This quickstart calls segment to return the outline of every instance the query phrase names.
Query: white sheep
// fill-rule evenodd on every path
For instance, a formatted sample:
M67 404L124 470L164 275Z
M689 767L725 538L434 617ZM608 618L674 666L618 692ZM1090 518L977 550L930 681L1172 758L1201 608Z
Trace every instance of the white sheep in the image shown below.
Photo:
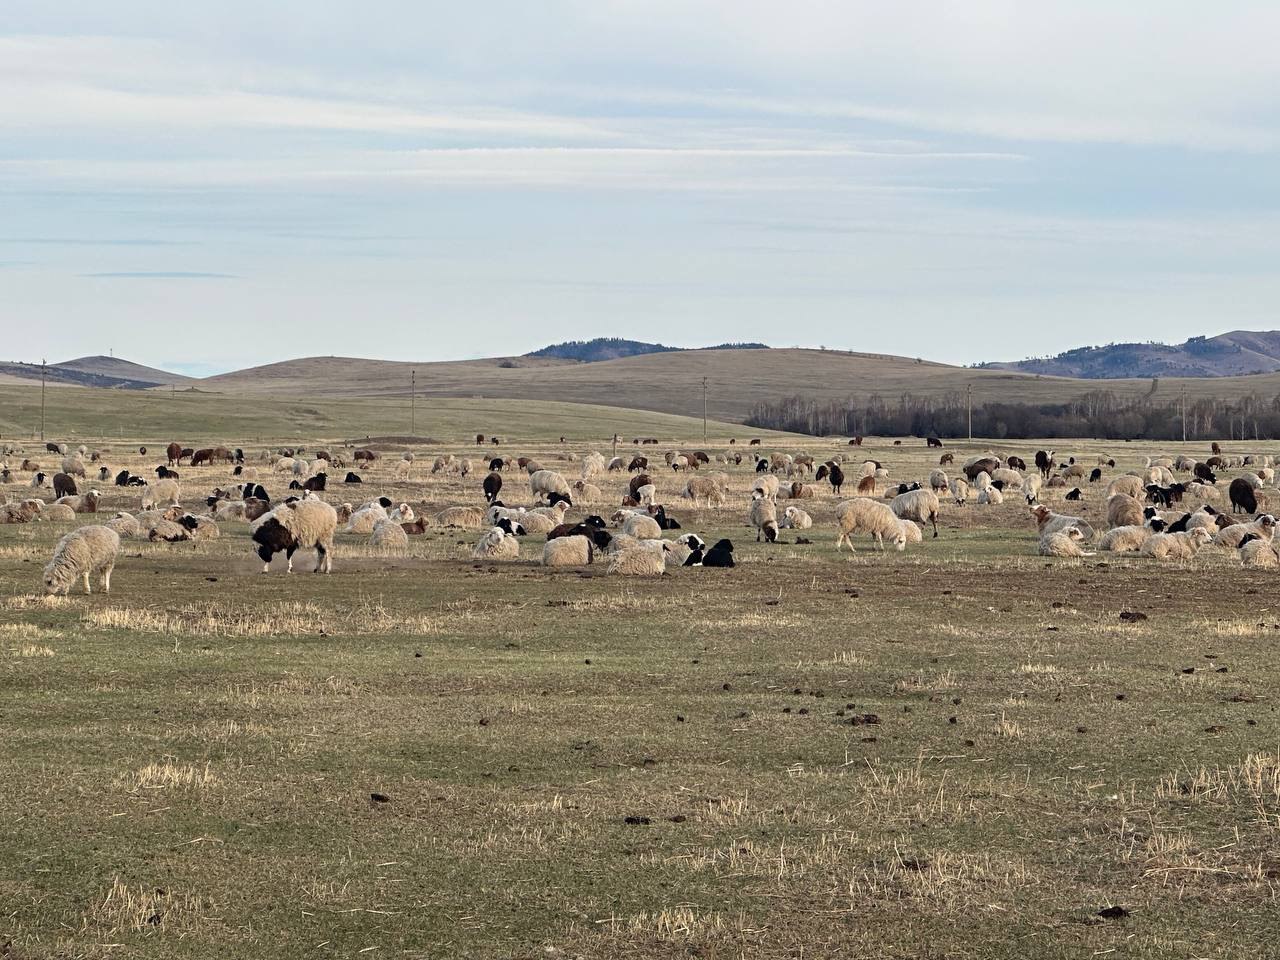
M543 549L542 564L551 567L585 566L591 563L594 557L594 547L590 539L584 536L574 535L554 539L546 542Z
M1262 568L1280 568L1280 554L1274 541L1254 539L1240 547L1238 552L1243 565Z
M61 463L62 472L71 475L78 476L82 478L86 478L86 466L78 456L64 457Z
M978 505L998 505L1004 502L1002 492L993 486L989 486L980 490L977 499Z
M347 533L360 534L371 534L378 522L389 519L387 511L381 504L375 503L362 507L353 514L343 530Z
M657 550L642 548L627 550L615 555L607 567L607 573L611 575L662 576L666 570L665 543L663 549Z
M520 551L520 543L517 537L496 526L491 528L473 547L472 556L477 559L500 560L518 560Z
M1085 538L1084 533L1077 526L1068 526L1063 528L1051 531L1040 538L1038 545L1038 553L1043 556L1062 557L1075 557L1092 556L1093 554L1082 549L1081 544Z
M1016 470L1006 467L1002 467L994 470L990 475L992 482L999 481L1003 483L1004 489L1009 490L1021 490L1024 484L1024 478L1022 474Z
M1109 498L1117 494L1125 494L1138 500L1142 500L1145 496L1145 486L1141 477L1127 474L1115 478L1109 483L1105 491L1104 497Z
M837 551L845 542L853 550L852 536L858 533L866 533L873 537L879 549L883 550L886 536L900 552L905 548L906 538L898 518L887 504L868 498L855 498L838 505L836 512L839 530L836 542Z
M1276 523L1275 518L1269 514L1261 514L1249 523L1236 523L1221 529L1213 538L1214 545L1236 549L1246 536L1253 535L1260 539L1269 541L1273 539Z
M725 504L727 489L710 475L691 477L686 483L685 488L681 495L684 498L692 500L696 508L703 499L710 508L714 501L717 506Z
M783 517L779 523L780 528L799 529L808 529L812 527L813 523L811 516L801 508L794 506L787 506L783 512Z
M274 521L288 533L291 542L289 546L277 545L274 550L268 544L260 544L259 555L264 561L264 573L268 571L271 555L281 549L289 549L287 571L292 572L292 550L314 548L317 552L317 562L314 572L330 573L332 568L333 543L337 528L337 511L322 500L305 499L285 502L259 519L255 526L255 540L262 527Z
M938 467L930 471L929 478L929 482L930 488L936 492L948 491L950 486L950 481L946 472Z
M1149 537L1140 551L1143 555L1162 560L1189 560L1193 558L1199 547L1210 541L1210 534L1203 527L1183 533L1157 533Z
M623 534L641 539L661 539L661 528L655 519L649 516L641 514L633 514L624 519L621 530Z
M141 533L141 528L138 520L127 512L120 512L104 524L113 530L122 538L130 539L138 537Z
M76 518L76 513L71 507L63 503L55 502L44 507L39 516L39 520L50 522L73 522Z
M930 490L922 488L901 494L894 498L890 505L894 514L901 518L914 520L922 524L931 523L934 531L934 538L938 538L938 527L937 522L940 506L937 496Z
M144 511L166 506L176 506L180 500L180 489L178 481L166 477L150 483L144 488L141 498L141 507Z
M1034 474L1023 478L1023 482L1022 489L1028 504L1033 504L1037 502L1043 483L1042 477L1038 474Z
M776 502L779 486L779 481L777 477L771 474L761 474L756 479L751 489L752 495L757 491L761 492L764 498Z
M373 528L369 542L370 546L384 550L402 552L408 549L408 536L398 520L384 519L378 521Z
M749 521L757 530L757 543L763 537L769 544L777 540L778 527L776 505L771 501L765 498L761 491L755 491L752 498L749 515Z
M952 478L949 483L949 490L956 504L961 506L965 505L971 494L971 489L969 484L964 478Z
M436 523L441 526L472 530L480 530L490 525L486 519L485 513L481 508L473 506L456 506L446 508L437 513L434 519Z
M1107 522L1109 527L1136 526L1142 525L1144 521L1144 509L1141 502L1128 494L1118 493L1108 497L1106 502Z
M52 558L43 571L46 594L66 595L75 581L82 578L86 595L91 593L90 578L91 574L99 574L101 590L109 594L111 573L119 553L120 539L115 530L103 525L89 525L74 530L62 537L56 546Z
M560 473L549 470L539 470L530 474L529 481L532 496L539 501L548 501L552 493L571 498L571 489L567 481Z
M1149 526L1143 525L1124 525L1113 527L1104 533L1099 542L1099 550L1107 552L1139 552L1143 545L1153 532Z

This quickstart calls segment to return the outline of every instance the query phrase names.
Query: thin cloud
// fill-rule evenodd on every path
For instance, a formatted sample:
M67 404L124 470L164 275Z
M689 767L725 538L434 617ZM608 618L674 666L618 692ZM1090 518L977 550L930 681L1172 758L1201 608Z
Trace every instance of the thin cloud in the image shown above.
M233 274L210 272L182 271L119 271L115 272L80 273L80 277L102 279L239 279L238 275Z

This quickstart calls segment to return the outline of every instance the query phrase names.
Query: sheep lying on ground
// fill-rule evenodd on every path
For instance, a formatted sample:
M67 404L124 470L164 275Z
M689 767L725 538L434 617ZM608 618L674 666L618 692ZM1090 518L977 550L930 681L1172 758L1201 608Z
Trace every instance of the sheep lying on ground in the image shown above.
M980 489L977 499L978 505L996 505L1003 504L1004 500L1002 492L997 488L992 486Z
M1057 514L1042 506L1037 506L1032 509L1031 513L1036 522L1039 535L1042 539L1048 534L1074 526L1078 528L1086 541L1092 540L1094 533L1093 527L1081 518Z
M1163 560L1189 560L1193 558L1199 547L1210 541L1210 533L1206 530L1201 528L1187 532L1170 534L1164 533L1154 534L1147 539L1140 552L1144 555Z
M65 504L61 503L54 503L44 506L39 515L39 520L50 522L73 522L76 518L75 511Z
M1260 539L1269 541L1273 539L1277 520L1269 514L1261 514L1248 524L1237 523L1226 527L1217 532L1212 541L1217 545L1233 549L1238 548L1246 536L1253 535Z
M656 520L650 516L639 514L632 514L623 520L621 531L624 535L630 536L640 539L661 539L661 528Z
M343 532L357 534L371 534L375 526L381 521L389 519L387 511L379 504L375 503L361 508L353 513L345 527Z
M489 525L485 517L484 511L478 507L470 506L458 506L443 509L435 516L434 520L437 525L468 530L478 530L483 529Z
M298 549L314 548L317 552L317 564L314 572L331 572L332 564L333 542L337 527L337 511L324 501L310 499L285 502L257 521L252 538L258 545L258 554L264 563L263 573L268 572L270 562L275 553L286 551L288 561L287 572L292 572L292 555Z
M494 526L474 545L472 552L472 556L477 559L502 560L518 560L520 551L520 544L518 538L500 527Z
M811 516L805 511L798 507L788 505L783 512L783 517L779 523L779 528L802 529L808 529L812 527L813 523Z
M1127 526L1140 526L1144 520L1142 503L1137 499L1127 494L1119 493L1109 496L1106 501L1107 521L1109 527L1113 528Z
M1264 540L1253 536L1240 546L1238 553L1243 565L1262 568L1280 568L1280 551L1273 540Z
M574 535L549 540L544 546L542 561L544 566L554 567L587 566L594 560L594 547L588 536Z
M76 580L82 579L86 595L91 593L90 578L91 574L99 574L101 590L109 594L111 573L119 553L120 539L115 531L104 525L88 525L66 534L57 544L52 557L43 574L46 594L66 595Z
M57 502L64 504L77 513L96 513L100 497L99 491L91 490L82 495L61 497Z
M0 506L0 523L25 523L37 521L45 506L43 501L33 498L17 502L6 503Z
M1146 541L1152 534L1159 531L1152 526L1143 524L1113 527L1104 533L1099 543L1099 550L1107 552L1139 552Z
M408 546L408 535L400 521L388 518L377 521L373 527L369 543L373 547L388 551L404 552Z
M607 567L607 573L611 575L652 576L660 576L665 572L667 546L664 542L658 550L643 547L626 550L615 555Z
M122 512L117 514L111 520L107 521L104 525L115 531L122 538L131 539L140 536L141 528L137 519L130 514Z
M1072 525L1051 531L1040 538L1037 551L1039 555L1057 557L1074 557L1093 556L1091 552L1084 551L1081 545L1085 539L1085 535L1079 527Z
M879 549L883 551L885 537L900 551L905 548L906 538L898 518L887 504L868 498L855 498L838 505L836 512L838 525L837 548L846 543L853 550L852 536L858 533L867 533L875 540Z

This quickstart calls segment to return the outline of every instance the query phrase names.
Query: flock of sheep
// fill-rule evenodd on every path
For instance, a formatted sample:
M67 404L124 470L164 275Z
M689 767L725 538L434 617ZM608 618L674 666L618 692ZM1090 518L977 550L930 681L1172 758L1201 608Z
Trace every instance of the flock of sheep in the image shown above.
M745 519L760 541L775 543L781 530L811 531L816 527L811 505L835 498L833 521L836 549L864 535L880 549L922 542L928 527L936 538L943 501L963 511L999 504L1008 496L1024 497L1036 528L1039 555L1078 558L1098 551L1134 553L1160 560L1188 560L1209 543L1236 552L1246 566L1280 567L1280 552L1273 543L1275 518L1256 509L1274 481L1272 457L1222 455L1217 449L1203 462L1188 457L1152 458L1137 472L1115 473L1115 461L1102 455L1093 463L1057 462L1053 451L1038 451L1032 469L1019 457L983 453L957 465L949 452L922 478L894 482L882 461L835 456L819 464L811 454L744 454L732 448L713 457L700 450L669 449L663 457L556 454L580 475L572 479L527 457L485 456L478 462L452 454L436 457L429 472L456 478L467 488L473 475L485 473L471 493L478 502L429 511L383 496L332 503L325 500L331 472L347 490L362 490L366 478L345 468L348 462L375 482L374 473L391 474L387 483L404 484L427 468L406 452L386 471L376 450L262 451L256 462L227 447L194 450L170 443L153 479L111 469L99 451L49 444L60 469L49 474L14 446L0 446L0 483L52 488L56 499L5 497L0 522L72 521L97 512L104 496L96 487L79 492L90 478L138 497L138 509L70 532L58 543L43 576L46 592L64 594L79 581L89 593L92 574L107 592L122 538L170 542L216 539L222 522L248 522L253 548L267 571L274 556L284 552L288 571L296 550L316 550L316 572L330 572L337 534L365 536L378 551L405 552L411 537L436 528L479 532L469 554L482 561L519 561L526 539L541 536L540 561L546 567L585 567L604 557L609 575L660 576L673 567L734 566L732 541L724 537L710 545L668 513L676 501L660 502L659 489L675 477L680 499L693 508L724 508L731 502L731 470L752 468ZM1087 499L1081 487L1105 481L1105 527L1100 536L1084 517L1051 511L1040 499L1059 487L1065 503ZM201 464L204 482L195 511L182 508L181 473ZM289 489L273 498L265 488L287 478ZM508 506L502 496L513 491L528 504ZM613 476L626 478L613 493L606 491ZM847 482L861 495L841 500ZM1227 470L1239 473L1227 484L1218 483Z

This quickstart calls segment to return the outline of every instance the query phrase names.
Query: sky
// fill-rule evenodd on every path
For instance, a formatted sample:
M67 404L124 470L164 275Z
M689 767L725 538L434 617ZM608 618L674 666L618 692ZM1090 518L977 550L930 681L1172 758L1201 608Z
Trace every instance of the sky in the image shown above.
M1280 4L1181 0L946 2L611 0L317 3L282 0L191 5L130 0L6 0L0 36L0 304L8 361L107 353L196 375L305 355L347 355L423 361L518 354L561 340L614 335L687 347L743 340L899 354L957 363L1047 355L1079 345L1277 328L1280 128Z

